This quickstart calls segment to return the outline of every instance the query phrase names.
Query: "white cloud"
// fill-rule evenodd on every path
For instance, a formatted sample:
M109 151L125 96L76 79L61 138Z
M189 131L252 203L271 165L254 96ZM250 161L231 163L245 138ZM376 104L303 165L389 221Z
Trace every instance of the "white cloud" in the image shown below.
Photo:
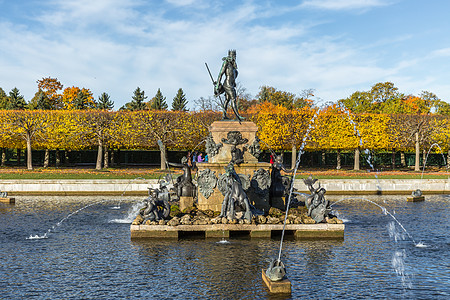
M71 0L67 1L53 1L35 21L40 20L42 25L35 27L24 24L0 23L0 68L8 71L0 73L0 86L7 91L17 86L29 101L37 89L36 80L49 76L58 78L66 87L74 85L91 89L97 98L102 92L108 92L117 109L130 100L134 90L138 85L151 99L159 87L170 104L178 89L183 87L191 106L196 98L212 96L213 90L204 63L208 62L214 77L218 74L222 59L230 48L236 49L239 68L238 80L252 95L256 95L261 85L271 85L279 89L297 93L304 89L315 88L318 96L327 100L335 100L346 97L356 90L366 90L377 82L398 78L405 87L409 88L420 80L411 70L424 62L412 54L386 66L376 50L382 48L389 50L391 36L387 35L381 40L373 40L370 44L344 39L347 35L329 36L318 32L316 26L321 20L304 18L281 20L288 7L260 6L251 1L234 7L217 2L199 7L188 1L177 1L173 4L182 6L180 15L170 15L166 7L149 6L145 1L100 0L92 2ZM438 90L448 91L448 87L438 88L442 85L433 77L426 78ZM352 1L338 1L341 7L352 7ZM378 5L380 1L363 1L365 7ZM450 53L448 47L434 52L440 55ZM326 1L313 2L325 5ZM297 6L292 9L299 13ZM404 35L413 40L412 35Z

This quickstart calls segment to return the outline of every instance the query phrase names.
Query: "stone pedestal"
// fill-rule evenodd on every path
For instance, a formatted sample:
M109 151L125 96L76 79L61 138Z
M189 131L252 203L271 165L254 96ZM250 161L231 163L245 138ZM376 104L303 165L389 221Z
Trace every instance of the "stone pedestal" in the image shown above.
M222 143L222 146L218 154L214 156L209 158L209 163L223 163L228 164L231 160L231 151L232 145L222 142L222 139L226 139L228 133L234 131L238 131L242 134L242 138L246 139L249 141L242 145L236 147L242 150L244 147L250 145L254 142L256 137L256 133L258 129L256 125L252 122L245 121L241 123L237 121L217 121L212 123L210 127L210 131L213 139L216 144ZM257 163L258 159L255 157L248 151L244 151L244 163Z
M425 200L425 197L423 196L410 196L408 197L407 198L407 202L420 202Z
M180 211L184 211L186 208L191 207L193 206L194 202L194 198L192 197L180 197L179 203L179 207Z
M213 190L212 194L208 198L199 191L198 194L198 209L204 210L209 209L216 211L221 211L222 204L224 197L216 186ZM248 176L251 181L255 171L261 168L268 170L270 166L270 163L243 163L235 166L235 170L237 174L243 174ZM199 174L202 170L210 169L214 174L216 178L219 178L221 174L225 173L225 167L229 164L228 163L197 163L198 170ZM262 199L258 197L252 195L252 193L248 193L249 200L256 207L262 209L268 204L269 199L267 193L267 199ZM269 206L267 210L270 208Z
M213 142L216 146L217 153L214 156L208 153L209 163L197 163L198 170L199 174L208 169L213 173L217 180L225 171L225 167L229 164L232 159L232 150L234 146L242 153L244 162L234 166L236 173L246 175L250 181L255 176L255 172L261 168L269 171L270 163L259 163L253 152L255 145L260 146L256 137L258 127L252 122L245 121L241 123L233 120L224 120L212 123L210 127L210 131ZM202 210L209 209L216 211L220 211L224 197L216 186L213 191L205 196L199 189L198 194L198 208ZM264 196L253 194L249 191L248 195L250 202L258 208L264 207L268 205L268 195L266 200ZM235 144L229 142L233 132L239 132L238 136L242 142Z
M291 292L291 284L290 280L286 278L280 281L271 281L267 276L265 273L264 268L262 271L262 278L264 282L269 289L270 292L273 293L286 294L290 294Z
M16 203L15 202L15 198L5 197L0 197L0 202L12 204Z

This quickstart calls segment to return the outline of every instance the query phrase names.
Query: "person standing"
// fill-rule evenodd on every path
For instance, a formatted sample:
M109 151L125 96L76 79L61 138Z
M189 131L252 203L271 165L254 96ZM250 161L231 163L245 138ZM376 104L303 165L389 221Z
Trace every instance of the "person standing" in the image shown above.
M197 158L197 162L202 163L200 162L204 162L204 159L201 152L200 152Z

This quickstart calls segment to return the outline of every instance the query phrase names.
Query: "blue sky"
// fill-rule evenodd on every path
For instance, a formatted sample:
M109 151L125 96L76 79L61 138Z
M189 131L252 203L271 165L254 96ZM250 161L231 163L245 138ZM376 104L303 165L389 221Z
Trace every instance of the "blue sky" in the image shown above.
M306 89L316 89L315 96L322 101L336 101L358 90L368 90L378 82L392 81L402 93L418 95L424 90L432 92L445 101L450 102L450 69L448 63L450 56L450 0L359 0L239 1L174 0L158 1L130 0L0 0L0 85L7 93L16 86L29 102L37 90L36 80L46 77L58 78L65 87L75 86L89 88L97 99L103 91L110 95L117 109L130 100L138 85L151 99L160 88L169 105L179 88L183 88L192 110L196 99L213 95L212 85L204 64L208 63L215 78L219 70L222 56L226 56L228 49L236 49L239 72L238 82L254 97L263 84L297 94Z

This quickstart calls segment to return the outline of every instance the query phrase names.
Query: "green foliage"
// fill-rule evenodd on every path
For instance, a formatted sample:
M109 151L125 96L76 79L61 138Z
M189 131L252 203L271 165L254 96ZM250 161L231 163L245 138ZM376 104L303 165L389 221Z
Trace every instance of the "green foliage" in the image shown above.
M15 88L13 88L9 94L8 99L8 101L6 109L17 110L23 110L27 108L27 104L24 98L20 93L19 89Z
M179 88L179 89L176 96L174 98L172 104L172 110L175 111L187 111L187 102L185 94L183 92L182 88Z
M0 90L0 109L7 109L7 107L9 100L8 102L8 97L4 90L1 87Z
M303 90L302 94L299 98L294 94L289 92L277 90L273 87L267 86L262 86L259 92L256 97L258 103L268 102L276 106L279 105L289 109L301 109L307 107L311 108L313 106L313 102L310 98L314 96L314 90L312 89Z
M29 107L29 109L45 110L49 110L53 108L49 98L46 95L42 90L39 90L35 95L30 102Z
M349 97L348 98L339 100L338 103L354 113L362 113L371 112L372 110L372 101L370 93L365 91L361 92L360 91L356 91Z
M259 103L268 102L272 103L274 105L280 105L290 109L292 108L296 100L295 96L296 95L289 92L281 91L276 90L276 88L268 86L261 86L260 91L257 96L257 99Z
M110 100L110 96L106 93L104 92L100 95L102 96L99 96L97 104L97 108L103 110L112 110L114 106L114 102Z
M138 111L143 110L146 108L145 99L147 99L147 96L145 96L145 91L141 90L138 86L133 94L132 101L125 104L121 109L122 110Z
M165 110L169 107L168 106L165 100L166 100L166 97L163 96L159 88L155 96L150 101L149 105L151 110Z
M90 95L81 91L77 93L77 95L73 101L73 108L76 109L80 110L85 109L90 109L95 108L96 105L95 102L89 101L91 100Z

